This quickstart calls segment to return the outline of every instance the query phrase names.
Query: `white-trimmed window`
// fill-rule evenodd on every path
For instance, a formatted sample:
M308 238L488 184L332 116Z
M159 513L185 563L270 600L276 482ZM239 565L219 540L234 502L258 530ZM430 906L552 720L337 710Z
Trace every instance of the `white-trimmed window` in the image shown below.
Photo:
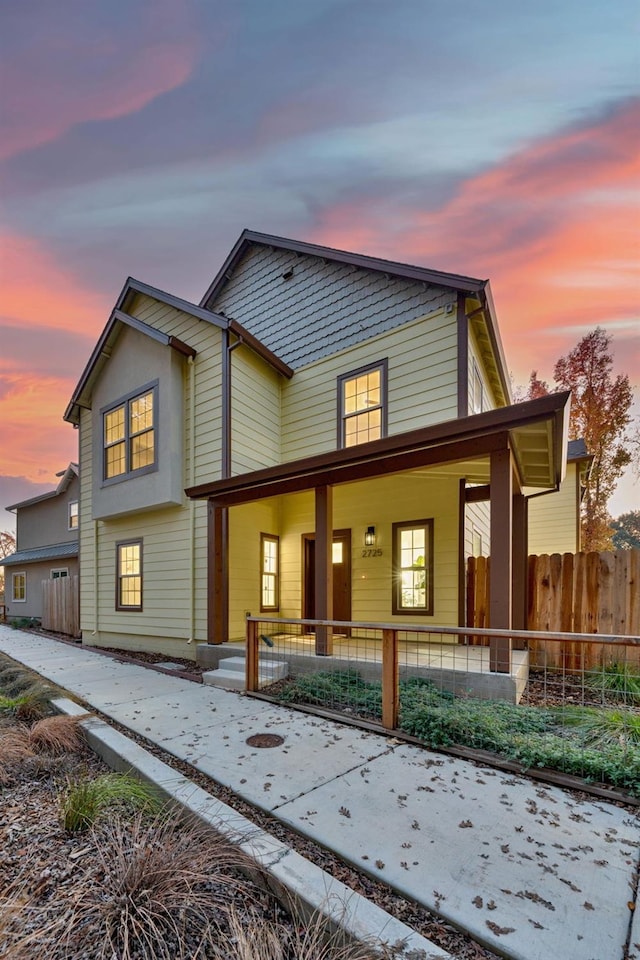
M393 546L393 586L392 609L393 614L418 614L429 615L433 614L433 519L418 520L392 524Z
M260 539L261 559L261 582L260 587L261 591L260 606L261 612L270 611L277 611L279 607L279 536L261 533Z
M111 480L156 468L156 431L157 385L151 385L140 392L123 399L110 408L103 411L104 479Z
M70 501L68 505L68 529L71 530L78 529L79 523L79 505L78 501Z
M486 407L485 400L484 386L479 367L475 359L473 359L472 370L471 399L471 414L477 414L482 413Z
M69 572L68 568L52 568L50 571L50 579L56 579L65 578L69 576Z
M26 572L18 572L12 574L12 598L13 602L26 602Z
M143 585L143 543L141 539L116 543L116 610L142 611Z
M338 377L338 446L344 448L378 439L387 435L387 361L383 360L358 369Z

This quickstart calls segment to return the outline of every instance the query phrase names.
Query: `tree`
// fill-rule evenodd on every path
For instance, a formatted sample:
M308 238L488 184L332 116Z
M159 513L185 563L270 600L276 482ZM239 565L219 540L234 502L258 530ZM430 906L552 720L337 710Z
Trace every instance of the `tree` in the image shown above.
M613 546L617 549L640 549L640 511L630 511L611 521L611 526L614 530L613 537Z
M609 350L611 338L602 328L597 328L582 339L573 350L557 361L554 370L554 379L559 388L571 390L572 396L571 404L570 435L571 439L584 438L589 453L594 457L582 504L583 545L585 550L603 550L611 545L611 529L607 503L624 469L631 461L627 428L631 422L632 393L628 376L624 375L612 376L613 359Z
M1 565L1 560L15 552L16 544L15 536L8 531L0 531L0 594L4 593L4 583L5 579L4 574L4 569Z

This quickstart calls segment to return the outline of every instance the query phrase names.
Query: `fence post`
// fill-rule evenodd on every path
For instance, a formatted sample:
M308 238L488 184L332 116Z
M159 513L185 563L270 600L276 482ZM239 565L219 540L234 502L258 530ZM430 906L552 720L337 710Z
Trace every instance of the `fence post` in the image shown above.
M387 729L393 730L397 728L399 711L399 683L397 630L383 628L382 655L382 725Z
M252 692L258 691L259 686L259 668L258 645L258 621L247 620L247 640L246 663L246 690Z

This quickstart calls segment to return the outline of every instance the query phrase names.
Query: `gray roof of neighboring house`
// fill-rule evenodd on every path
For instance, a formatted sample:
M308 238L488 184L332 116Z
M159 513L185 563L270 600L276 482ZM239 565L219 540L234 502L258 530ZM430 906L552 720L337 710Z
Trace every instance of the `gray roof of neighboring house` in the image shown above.
M0 561L0 566L8 566L55 559L72 558L78 556L78 542L66 542L64 543L22 550L16 552L1 560Z
M574 461L582 459L586 459L590 457L583 438L568 441L567 456L568 462Z
M19 508L27 507L57 496L66 491L73 478L79 476L79 465L71 461L66 469L55 475L61 478L56 489L40 495L19 502L5 507L6 511L12 511Z

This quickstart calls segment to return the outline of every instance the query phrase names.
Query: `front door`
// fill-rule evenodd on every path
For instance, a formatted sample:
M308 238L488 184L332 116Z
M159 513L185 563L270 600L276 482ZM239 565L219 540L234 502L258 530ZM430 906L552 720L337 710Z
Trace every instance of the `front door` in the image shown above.
M351 530L338 530L333 533L332 557L333 563L333 620L351 621ZM302 534L303 567L302 602L303 619L315 619L315 533Z

